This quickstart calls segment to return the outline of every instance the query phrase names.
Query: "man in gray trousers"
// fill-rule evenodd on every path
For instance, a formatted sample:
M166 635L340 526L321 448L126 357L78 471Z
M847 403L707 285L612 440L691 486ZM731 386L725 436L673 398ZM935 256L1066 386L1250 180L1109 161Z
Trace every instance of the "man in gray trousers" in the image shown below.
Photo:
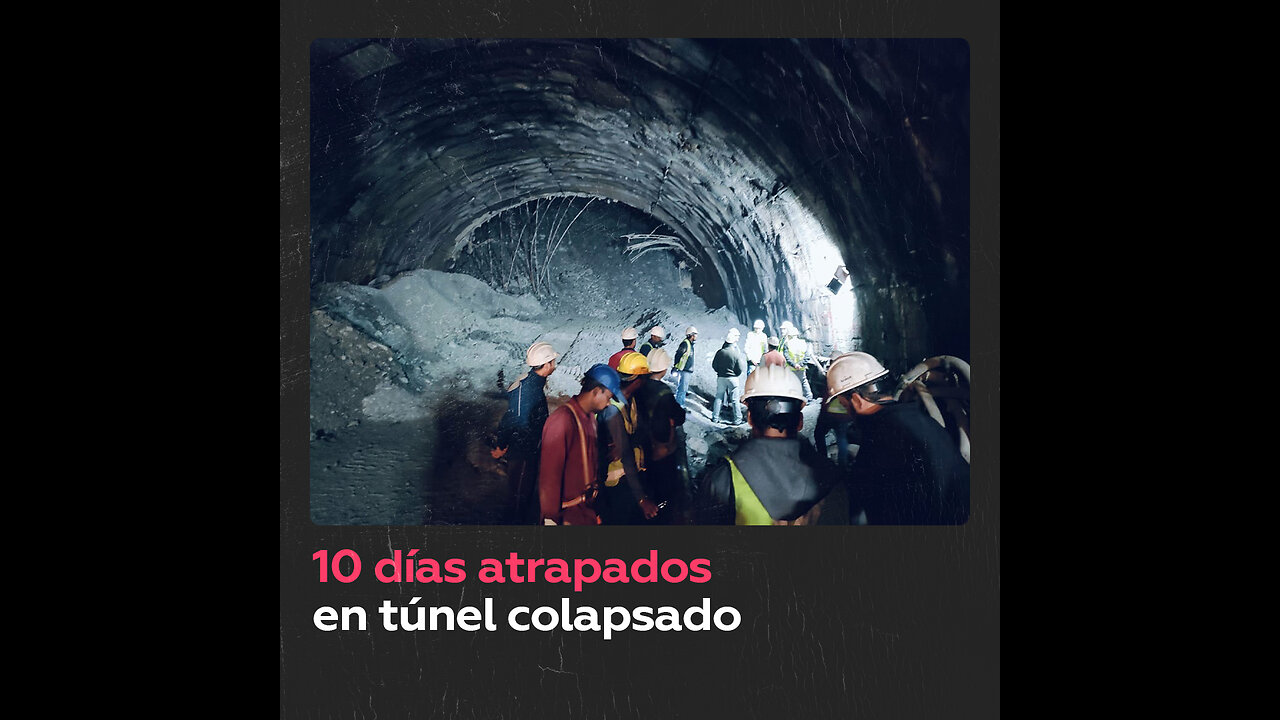
M712 365L717 375L717 389L712 411L712 421L719 424L722 404L726 401L733 411L733 425L743 425L742 407L739 401L742 376L746 374L746 359L736 345L740 335L738 328L733 328L728 331L723 347L714 356Z

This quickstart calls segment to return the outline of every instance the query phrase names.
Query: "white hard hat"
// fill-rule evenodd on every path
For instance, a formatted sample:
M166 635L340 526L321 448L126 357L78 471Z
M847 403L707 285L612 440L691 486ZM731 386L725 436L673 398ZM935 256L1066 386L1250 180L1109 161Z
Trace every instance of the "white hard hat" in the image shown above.
M736 342L740 336L740 331L736 327L729 330L726 335L726 341L731 343Z
M558 357L558 353L556 353L550 344L544 341L539 341L530 346L526 354L526 364L532 367L537 367Z
M782 333L784 337L795 337L799 335L799 331L792 324L782 328Z
M753 324L753 329L757 331L762 330L765 325L763 320L756 319Z
M690 326L686 329L685 336L691 336L698 333L698 329L694 326Z
M827 401L840 394L885 376L889 373L871 354L856 351L843 354L834 359L827 372Z
M622 331L621 335L621 339L626 340L631 340L635 339L639 336L635 327L628 327Z
M670 369L672 362L671 356L664 348L655 348L649 352L647 359L650 373Z
M660 326L654 326L650 331L650 335L658 337L660 339L665 338L665 330Z
M771 346L776 346L780 345L780 339L776 336L769 336L767 339L767 344Z
M785 330L793 327L793 323L788 320L782 322L780 326L780 330Z
M795 373L777 365L764 365L759 367L748 376L741 400L745 404L749 398L766 396L792 398L800 401L803 406L805 401L803 389L799 380Z

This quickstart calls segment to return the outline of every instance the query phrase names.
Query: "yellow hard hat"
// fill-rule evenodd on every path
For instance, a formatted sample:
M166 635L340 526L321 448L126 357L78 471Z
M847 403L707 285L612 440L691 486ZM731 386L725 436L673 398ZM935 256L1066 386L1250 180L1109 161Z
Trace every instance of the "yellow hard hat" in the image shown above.
M650 373L648 362L644 355L637 352L628 352L621 356L618 363L617 372L621 375L636 375Z

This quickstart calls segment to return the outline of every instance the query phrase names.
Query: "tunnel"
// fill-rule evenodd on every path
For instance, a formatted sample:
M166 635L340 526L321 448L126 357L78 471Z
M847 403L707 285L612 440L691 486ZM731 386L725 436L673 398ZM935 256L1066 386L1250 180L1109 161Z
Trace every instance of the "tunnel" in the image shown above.
M552 405L573 393L583 370L617 350L623 327L699 328L701 357L708 360L727 330L763 319L772 335L783 320L804 328L818 356L865 350L897 373L932 355L969 356L969 56L966 42L956 39L317 39L311 45L310 90L311 487L313 521L322 524L486 523L497 517L481 509L501 502L501 468L485 455L483 438L505 407L504 388L522 372L523 351L535 340L548 340L563 356L546 390ZM689 441L698 471L734 445L735 434L708 426ZM715 375L700 367L691 392L707 405Z

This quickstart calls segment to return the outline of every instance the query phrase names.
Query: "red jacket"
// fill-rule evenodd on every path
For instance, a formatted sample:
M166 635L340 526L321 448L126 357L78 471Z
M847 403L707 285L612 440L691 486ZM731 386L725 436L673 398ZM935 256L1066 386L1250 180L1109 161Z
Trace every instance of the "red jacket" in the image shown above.
M566 521L570 524L598 524L598 517L591 509L580 503L571 508L561 509L561 503L578 497L596 482L597 449L595 417L581 408L575 397L550 414L543 428L539 477L539 498L542 517L552 519L559 523Z
M617 370L621 357L629 352L637 352L636 348L632 347L626 347L613 354L607 361L608 366L615 370Z
M776 365L780 367L786 367L785 357L777 350L772 350L762 355L761 366Z

